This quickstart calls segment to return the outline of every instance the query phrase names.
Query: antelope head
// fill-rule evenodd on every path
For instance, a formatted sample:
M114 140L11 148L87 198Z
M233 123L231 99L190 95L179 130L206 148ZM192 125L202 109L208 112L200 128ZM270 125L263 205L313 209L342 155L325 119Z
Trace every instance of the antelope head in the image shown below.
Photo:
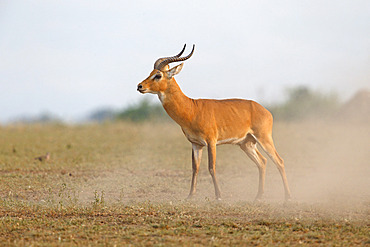
M183 63L172 68L169 67L169 63L184 61L190 58L193 54L195 48L194 44L191 53L187 56L181 57L186 47L186 43L180 53L174 56L170 57L158 58L154 64L154 69L150 74L145 80L138 84L137 89L140 93L150 93L159 95L164 93L173 79L173 76L179 73L183 67Z

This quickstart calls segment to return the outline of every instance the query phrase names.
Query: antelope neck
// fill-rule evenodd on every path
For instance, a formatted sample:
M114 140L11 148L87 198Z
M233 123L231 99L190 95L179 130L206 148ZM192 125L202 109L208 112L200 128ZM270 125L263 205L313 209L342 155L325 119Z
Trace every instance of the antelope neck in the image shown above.
M174 79L172 79L167 89L159 96L163 106L166 111L170 117L182 127L186 125L192 121L193 115L193 99L189 98L183 93L178 85Z

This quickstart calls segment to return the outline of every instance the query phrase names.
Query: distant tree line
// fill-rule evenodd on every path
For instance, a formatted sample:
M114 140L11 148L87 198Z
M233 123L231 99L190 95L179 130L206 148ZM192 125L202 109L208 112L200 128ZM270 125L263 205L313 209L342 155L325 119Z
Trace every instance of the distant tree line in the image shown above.
M336 114L341 105L336 94L326 94L310 89L305 86L299 86L293 88L287 89L287 97L285 101L267 107L272 113L275 119L289 121L303 120L309 118L318 118L329 117ZM90 118L92 120L99 121L108 119L111 120L121 120L137 122L152 120L150 121L167 121L170 119L160 103L153 103L146 99L145 99L135 104L131 105L120 111L102 110L94 113Z
M161 121L165 120L169 120L169 118L166 113L161 104L157 103L152 103L148 100L147 99L143 99L143 100L134 105L128 107L121 112L118 113L116 117L117 119L128 120L135 122L138 122L148 120Z
M161 104L155 103L151 103L148 99L143 99L137 103L129 106L121 110L114 110L107 108L98 110L92 113L87 120L100 122L105 121L113 121L120 120L136 122L149 121L165 121L170 120Z
M336 94L331 94L323 93L316 91L312 90L305 86L300 86L287 89L287 99L281 103L273 105L267 108L273 113L275 119L283 120L288 121L301 120L305 120L311 118L329 118L335 116L340 108L341 104Z
M340 102L338 97L335 93L329 94L313 90L305 86L298 86L286 90L286 98L283 102L270 105L265 104L261 102L266 108L272 112L275 120L288 121L297 121L311 119L336 119L342 121L351 121L370 122L370 91L365 89L358 91L349 101L344 104ZM167 114L160 103L153 103L147 99L143 99L135 104L128 106L122 110L118 110L110 108L102 108L95 111L88 115L82 122L89 121L97 122L116 121L129 121L133 122L154 121L172 121ZM62 119L48 112L35 116L24 116L14 119L13 123L24 123L28 124L41 123L63 123Z

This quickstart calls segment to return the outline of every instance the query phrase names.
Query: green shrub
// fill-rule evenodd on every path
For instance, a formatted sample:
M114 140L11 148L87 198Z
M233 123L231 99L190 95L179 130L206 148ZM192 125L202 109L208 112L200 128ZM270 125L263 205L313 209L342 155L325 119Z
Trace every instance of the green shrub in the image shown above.
M168 120L168 118L167 114L163 108L163 106L157 103L151 103L149 100L145 99L137 103L128 107L121 112L117 114L117 119L122 120L129 120L135 122L140 122L148 120L152 120L159 121Z

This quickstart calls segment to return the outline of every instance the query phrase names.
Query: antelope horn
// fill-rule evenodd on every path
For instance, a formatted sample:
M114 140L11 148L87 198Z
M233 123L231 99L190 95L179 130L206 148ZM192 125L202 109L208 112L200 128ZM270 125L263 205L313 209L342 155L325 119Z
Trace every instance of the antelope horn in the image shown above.
M174 58L179 57L182 55L185 50L186 46L186 43L183 48L180 52L180 53L172 57L165 57L157 59L154 65L154 69L157 69L159 64L166 60L170 58Z
M175 62L184 61L190 58L193 54L195 47L195 45L194 44L191 52L188 56L180 58L180 57L184 51L186 46L186 44L185 43L184 47L181 52L177 55L172 57L162 58L158 59L155 63L154 65L154 69L156 69L161 70L162 68L170 63Z

